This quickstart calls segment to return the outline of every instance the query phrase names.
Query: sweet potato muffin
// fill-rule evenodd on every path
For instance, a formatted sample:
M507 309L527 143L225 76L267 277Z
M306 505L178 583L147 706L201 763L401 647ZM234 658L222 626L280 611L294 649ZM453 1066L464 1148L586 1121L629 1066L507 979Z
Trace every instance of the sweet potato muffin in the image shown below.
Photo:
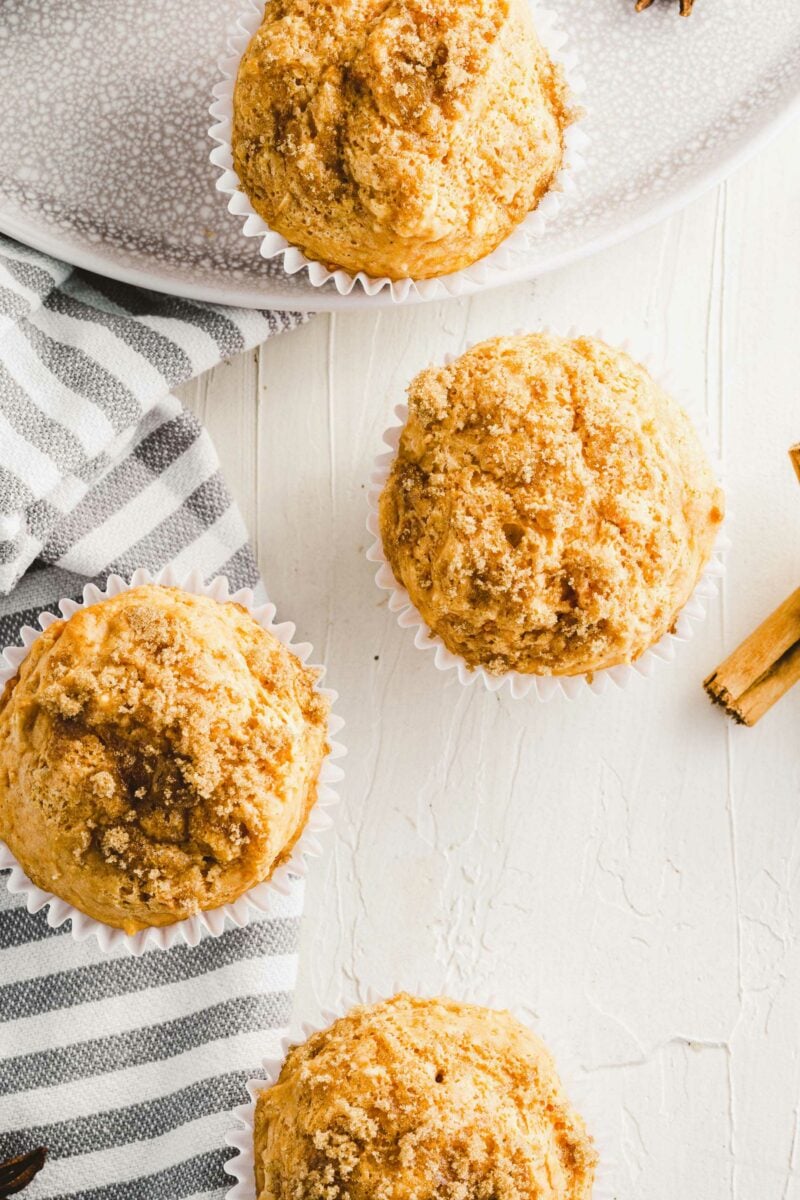
M120 593L50 625L34 645L0 698L0 834L32 881L98 920L131 933L148 926L167 925L195 913L231 902L252 886L268 878L299 836L315 798L318 773L326 750L327 702L315 688L315 676L241 606L150 584Z
M289 1053L277 1083L258 1095L254 1137L257 1200L484 1200L589 1200L598 1156L582 1121L565 1096L552 1059L542 1041L507 1013L440 999L421 999L403 993L374 1006L357 1008Z
M409 416L380 503L380 528L384 551L396 578L432 632L469 665L497 674L513 671L542 675L574 675L633 661L671 629L709 559L723 515L723 498L694 430L683 411L628 354L590 338L565 339L540 333L489 340L471 349L451 365L422 371L409 386Z
M378 277L422 279L454 272L491 252L537 204L552 185L563 160L565 129L573 117L562 72L549 58L532 27L529 0L392 0L269 0L263 22L241 60L234 95L232 141L234 167L246 195L267 224L315 261Z

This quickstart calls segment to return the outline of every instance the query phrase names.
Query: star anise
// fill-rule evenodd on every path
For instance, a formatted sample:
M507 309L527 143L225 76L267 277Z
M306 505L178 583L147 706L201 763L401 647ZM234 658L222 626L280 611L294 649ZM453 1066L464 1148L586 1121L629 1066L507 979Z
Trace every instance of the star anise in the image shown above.
M23 1190L33 1179L43 1167L47 1152L46 1147L40 1147L32 1151L10 1158L0 1162L0 1200L7 1198Z
M680 12L682 16L689 16L692 11L694 0L680 0ZM642 11L651 6L654 0L637 0L636 7L636 11Z

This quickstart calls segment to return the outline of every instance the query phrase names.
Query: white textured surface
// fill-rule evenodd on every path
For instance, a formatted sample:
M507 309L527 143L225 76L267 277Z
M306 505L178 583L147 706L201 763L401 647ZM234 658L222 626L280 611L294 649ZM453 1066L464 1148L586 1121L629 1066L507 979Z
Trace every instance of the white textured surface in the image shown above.
M617 1200L800 1200L800 688L753 730L736 728L706 702L700 680L743 635L800 581L800 492L785 451L800 435L800 126L795 125L716 192L636 239L550 277L473 299L395 311L328 316L214 372L183 392L211 430L255 540L271 597L327 662L347 724L348 766L333 844L309 882L299 1001L301 1017L335 1002L344 978L383 986L395 977L464 995L489 992L534 1014L543 1034L568 1038L578 1061L606 1090L619 1163ZM674 664L625 691L545 705L462 687L415 650L377 593L364 551L365 486L381 435L410 375L426 362L486 335L540 322L653 336L680 384L705 410L721 444L734 523L723 598Z

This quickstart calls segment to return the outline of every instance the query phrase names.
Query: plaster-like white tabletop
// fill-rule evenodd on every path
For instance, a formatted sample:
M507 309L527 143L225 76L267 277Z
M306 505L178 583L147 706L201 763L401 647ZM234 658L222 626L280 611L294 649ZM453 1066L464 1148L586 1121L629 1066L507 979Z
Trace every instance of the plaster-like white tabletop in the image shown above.
M800 582L800 489L785 452L800 436L800 125L794 124L724 185L657 228L558 274L465 301L374 313L326 315L185 387L181 394L207 424L253 537L271 597L327 664L346 720L347 776L333 834L308 884L298 1006L301 1014L335 998L344 981L421 983L465 998L490 993L530 1011L544 1035L568 1040L577 1061L601 1092L617 1161L616 1200L800 1200L800 687L752 730L736 727L706 701L700 682L728 650ZM391 412L418 368L481 337L542 323L604 331L610 339L650 336L683 391L704 411L725 464L734 543L722 596L677 662L622 693L540 703L461 687L453 675L441 675L396 624L365 560L365 483Z

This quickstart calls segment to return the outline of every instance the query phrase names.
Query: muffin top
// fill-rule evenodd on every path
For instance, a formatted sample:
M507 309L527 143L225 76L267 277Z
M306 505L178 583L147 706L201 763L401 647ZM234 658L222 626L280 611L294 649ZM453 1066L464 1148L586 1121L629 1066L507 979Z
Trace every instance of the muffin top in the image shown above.
M353 1008L344 1018L290 1051L276 1084L259 1094L256 1109L254 1142L257 1200L474 1200L589 1200L597 1157L583 1122L565 1096L550 1055L542 1041L508 1014L442 999L422 999L402 994L374 1006Z
M317 775L326 750L327 702L315 688L315 675L240 606L152 584L120 593L48 626L0 697L0 834L32 880L96 919L132 932L143 927L166 924L231 901L253 885L268 878L299 836L315 797Z
M541 46L532 25L529 0L392 0L269 0L263 22L241 60L234 95L232 146L235 171L254 208L270 225L314 260L375 276L428 278L460 269L492 251L548 191L563 161L563 131L572 118L563 77Z
M680 408L629 355L592 338L565 339L538 333L490 340L474 347L449 366L424 370L409 385L409 415L380 503L380 528L385 554L395 575L432 632L472 667L482 666L491 673L580 674L634 660L673 626L710 556L725 504L693 427Z

